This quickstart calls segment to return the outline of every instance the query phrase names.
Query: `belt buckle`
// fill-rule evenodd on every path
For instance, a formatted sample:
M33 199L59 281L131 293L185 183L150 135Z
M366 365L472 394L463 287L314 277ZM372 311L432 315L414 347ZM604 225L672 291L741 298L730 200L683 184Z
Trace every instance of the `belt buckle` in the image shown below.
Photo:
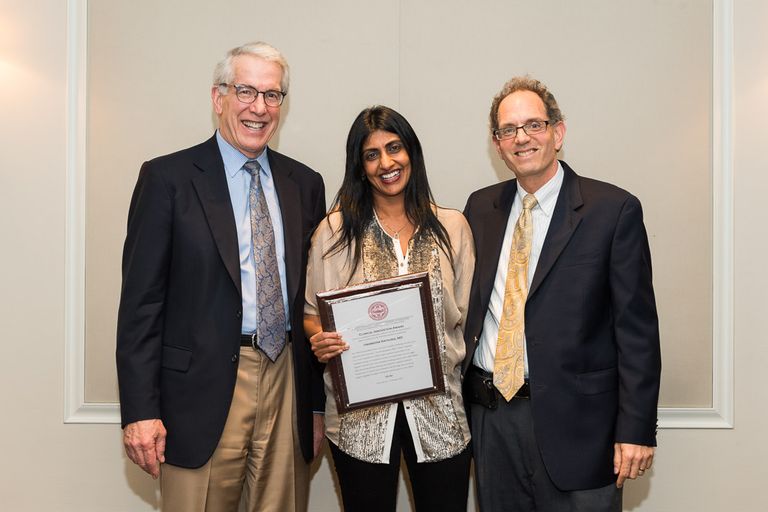
M488 401L487 408L493 410L497 409L500 394L496 388L493 382L493 378L483 377L483 383L487 389L488 397Z
M251 336L251 345L254 350L258 350L258 348L256 342L257 338L257 334L255 333L253 333L249 336Z

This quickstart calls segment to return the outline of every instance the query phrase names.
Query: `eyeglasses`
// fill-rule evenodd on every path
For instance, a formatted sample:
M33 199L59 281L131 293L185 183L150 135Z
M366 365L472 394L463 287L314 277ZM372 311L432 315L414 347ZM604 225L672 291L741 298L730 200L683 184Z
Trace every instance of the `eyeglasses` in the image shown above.
M263 96L264 102L267 106L274 107L279 107L288 93L277 90L257 91L259 90L247 85L222 83L218 85L227 87L232 86L235 90L236 96L241 102L249 104L254 103L261 93Z
M493 131L493 135L497 140L501 140L513 138L517 136L518 130L522 129L528 135L535 135L544 132L550 123L548 120L534 120L520 126L507 126Z

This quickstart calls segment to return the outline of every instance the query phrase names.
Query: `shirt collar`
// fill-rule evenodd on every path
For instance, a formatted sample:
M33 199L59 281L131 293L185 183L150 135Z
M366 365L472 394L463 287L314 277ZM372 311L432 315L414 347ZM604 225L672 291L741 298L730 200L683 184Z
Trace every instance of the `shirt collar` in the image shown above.
M564 177L564 172L561 164L558 160L558 168L555 175L534 194L537 200L537 205L546 216L550 218L553 213L562 184ZM517 199L521 205L524 197L527 193L518 182L516 193Z
M250 159L238 150L223 138L218 130L216 130L216 138L218 145L224 164L225 172L228 177L232 178L242 169L244 164ZM268 147L255 159L261 166L263 171L269 176L271 176L271 172L267 155Z

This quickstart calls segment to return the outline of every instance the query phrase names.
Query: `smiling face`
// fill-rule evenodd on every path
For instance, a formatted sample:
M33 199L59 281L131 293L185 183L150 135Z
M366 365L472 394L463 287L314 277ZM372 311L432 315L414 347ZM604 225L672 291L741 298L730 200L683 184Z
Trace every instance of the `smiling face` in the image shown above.
M280 107L271 107L264 104L264 95L259 95L252 104L242 103L238 98L233 87L229 87L226 94L222 94L218 86L214 85L212 89L213 106L219 120L219 129L223 138L247 157L255 158L261 154L278 127L280 116ZM240 85L248 85L260 91L281 90L282 69L279 64L251 55L241 55L234 58L233 63L234 77L232 83Z
M546 131L531 136L526 134L523 129L519 129L515 137L499 141L494 138L494 143L498 153L526 191L531 194L536 191L554 176L558 167L556 156L562 144L565 132L565 124L561 121L547 127ZM545 104L536 93L526 90L520 90L508 95L499 105L498 116L498 128L521 126L532 121L548 121Z
M374 205L385 199L398 198L404 201L404 191L410 178L411 170L410 157L398 135L382 130L376 130L370 134L363 144L362 153L363 168L367 179L371 185L373 193Z

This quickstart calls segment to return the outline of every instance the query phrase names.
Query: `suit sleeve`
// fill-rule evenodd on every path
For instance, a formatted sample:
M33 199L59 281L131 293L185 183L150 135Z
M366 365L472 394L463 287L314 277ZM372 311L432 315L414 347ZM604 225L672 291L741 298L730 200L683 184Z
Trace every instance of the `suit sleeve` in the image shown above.
M323 380L323 374L325 365L321 363L312 354L312 403L313 411L319 412L325 410L325 405L326 399ZM313 223L315 226L315 230L325 216L326 212L326 207L324 185L321 180L320 183L313 215L314 215ZM305 339L305 343L309 344L308 340Z
M611 248L609 279L610 284L615 338L617 346L619 375L619 407L616 425L616 441L651 446L656 446L657 407L660 381L661 363L658 321L653 288L650 252L640 202L634 197L630 197L624 204L620 213Z
M123 426L142 419L160 418L159 376L160 371L163 322L168 268L171 250L172 211L171 196L157 169L152 169L151 163L145 163L141 169L129 209L127 232L123 253L121 295L118 314L116 358L122 422Z
M471 208L473 200L474 194L471 194L466 203L463 211L463 215L469 224L470 222L471 224L471 214L472 216Z

